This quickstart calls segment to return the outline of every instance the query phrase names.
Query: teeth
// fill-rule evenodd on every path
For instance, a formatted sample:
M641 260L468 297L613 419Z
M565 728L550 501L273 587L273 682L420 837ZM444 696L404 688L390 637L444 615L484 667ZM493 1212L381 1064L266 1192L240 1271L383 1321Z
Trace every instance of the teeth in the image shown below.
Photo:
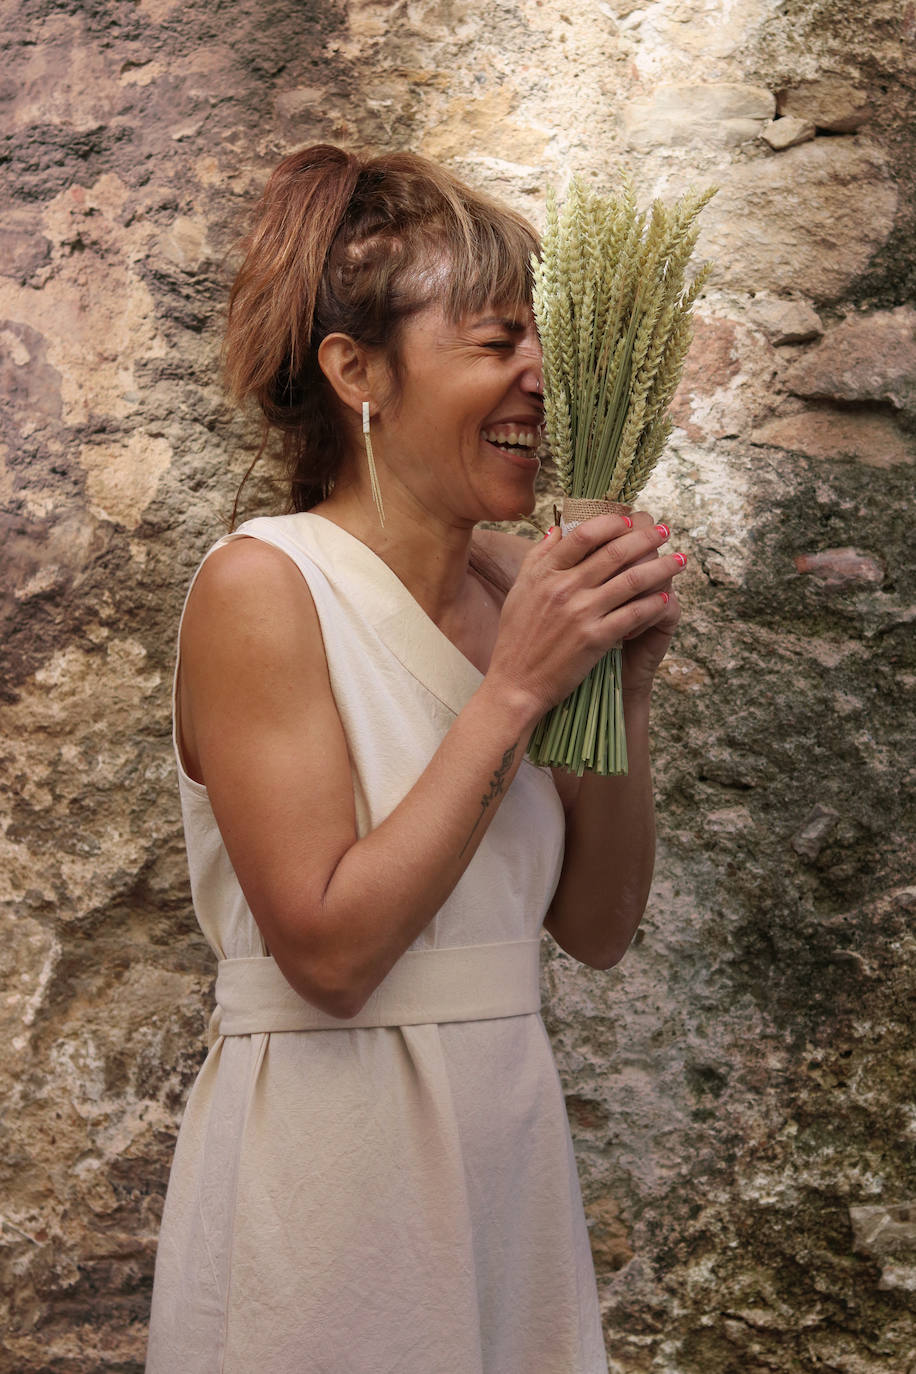
M501 433L495 430L484 431L484 438L489 442L505 444L515 447L521 447L531 449L536 448L538 443L538 431L525 431L513 430Z

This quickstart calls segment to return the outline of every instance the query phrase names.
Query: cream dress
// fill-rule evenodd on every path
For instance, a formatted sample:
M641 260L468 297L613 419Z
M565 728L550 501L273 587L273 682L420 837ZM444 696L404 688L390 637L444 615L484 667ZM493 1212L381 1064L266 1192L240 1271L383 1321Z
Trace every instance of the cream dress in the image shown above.
M453 893L355 1021L337 1022L296 997L270 958L229 863L205 790L178 764L194 909L220 965L209 1053L192 1090L177 1143L159 1240L146 1374L607 1374L596 1287L562 1092L537 1004L537 941L563 858L563 814L550 775L525 761L498 809L478 851ZM429 618L386 564L356 538L312 513L253 520L229 537L255 536L284 550L300 568L318 610L333 691L349 747L359 834L374 828L411 788L482 676Z

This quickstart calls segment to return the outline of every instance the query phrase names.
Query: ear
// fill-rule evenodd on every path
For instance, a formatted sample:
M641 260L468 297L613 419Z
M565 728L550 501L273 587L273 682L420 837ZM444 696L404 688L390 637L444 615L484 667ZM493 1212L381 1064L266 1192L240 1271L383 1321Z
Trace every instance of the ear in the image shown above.
M363 401L371 398L376 369L367 350L344 333L331 333L322 340L317 354L320 367L341 402L350 409L361 415Z

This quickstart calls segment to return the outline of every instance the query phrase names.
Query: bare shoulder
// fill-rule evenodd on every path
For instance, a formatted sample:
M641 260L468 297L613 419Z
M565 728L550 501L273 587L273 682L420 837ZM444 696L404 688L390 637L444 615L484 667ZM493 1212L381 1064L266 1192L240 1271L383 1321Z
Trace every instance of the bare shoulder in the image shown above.
M269 622L295 606L299 608L313 604L307 583L291 558L281 550L261 539L249 536L233 540L209 555L201 566L189 597L187 619L193 624L201 618L229 613L244 618L253 616L261 623Z
M476 528L474 534L474 540L482 552L496 563L506 575L510 582L514 582L522 562L536 542L536 536L532 537L484 528Z
M197 576L191 595L197 598L233 594L258 597L267 585L273 591L284 585L291 589L298 585L305 586L304 580L290 557L278 548L262 539L248 536L233 539L210 554L203 563Z
M321 706L332 707L323 639L315 606L302 573L285 553L261 540L246 537L235 540L210 554L199 571L188 600L181 631L178 693L180 750L190 776L210 785L224 765L225 741L231 739L237 752L253 732L262 742L290 720L300 732L306 702L311 710L310 720L318 719Z
M314 657L325 658L317 613L307 583L292 559L278 548L254 537L237 538L210 554L201 567L189 597L181 634L181 653L187 669L202 655L212 663L223 661L229 654L236 665L248 661L275 666Z

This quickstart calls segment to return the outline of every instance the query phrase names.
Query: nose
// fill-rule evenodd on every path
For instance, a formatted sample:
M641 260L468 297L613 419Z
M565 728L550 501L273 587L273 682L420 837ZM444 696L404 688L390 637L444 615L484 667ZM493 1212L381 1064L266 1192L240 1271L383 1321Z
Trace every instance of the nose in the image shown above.
M518 353L523 365L521 384L526 393L541 398L543 394L543 365L541 345L533 322L519 346Z
M523 387L526 393L536 399L539 404L543 404L543 377L539 367L528 372L523 380Z

